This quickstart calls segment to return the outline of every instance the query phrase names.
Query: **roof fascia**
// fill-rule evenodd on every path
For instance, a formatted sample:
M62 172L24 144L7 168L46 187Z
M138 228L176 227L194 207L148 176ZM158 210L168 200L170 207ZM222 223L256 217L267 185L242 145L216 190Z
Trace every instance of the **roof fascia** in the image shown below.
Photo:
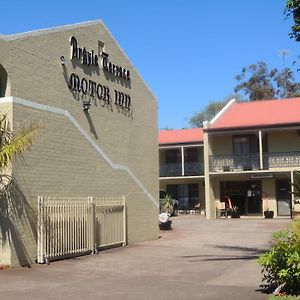
M217 114L209 123L211 125L212 125L227 111L232 105L236 103L236 98L235 100L234 98L230 100Z
M268 131L289 130L299 130L300 128L300 123L293 123L291 124L286 124L274 125L276 124L265 126L259 126L232 128L215 128L217 129L211 128L213 129L207 128L205 131L209 134L214 134L218 135L221 134L240 133L244 133L256 131Z
M187 147L199 147L203 146L203 142L190 142L186 143L177 143L163 144L159 144L159 148L170 148Z

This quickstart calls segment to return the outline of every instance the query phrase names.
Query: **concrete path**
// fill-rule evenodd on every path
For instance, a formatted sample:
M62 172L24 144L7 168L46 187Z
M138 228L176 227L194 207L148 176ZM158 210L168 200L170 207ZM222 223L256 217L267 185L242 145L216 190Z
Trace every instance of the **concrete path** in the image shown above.
M267 299L266 295L256 291L261 283L260 268L256 261L258 255L268 248L272 232L282 229L291 221L287 219L266 220L262 219L226 219L207 221L200 216L188 215L173 218L173 231L161 231L161 238L157 240L126 247L101 252L99 255L88 256L51 263L51 265L34 265L31 269L19 268L0 271L0 299L140 299L234 299L252 300L259 299Z

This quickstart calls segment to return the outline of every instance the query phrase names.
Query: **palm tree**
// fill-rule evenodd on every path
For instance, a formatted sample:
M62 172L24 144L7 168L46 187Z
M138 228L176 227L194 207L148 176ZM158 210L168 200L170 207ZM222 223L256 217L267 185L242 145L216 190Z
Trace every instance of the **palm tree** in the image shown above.
M8 119L7 114L3 114L0 118L0 181L3 187L0 193L3 192L8 185L10 177L8 174L7 170L11 163L17 156L22 154L25 150L30 148L36 136L38 131L41 127L41 125L36 123L32 123L28 126L25 126L21 129L14 135L10 128Z

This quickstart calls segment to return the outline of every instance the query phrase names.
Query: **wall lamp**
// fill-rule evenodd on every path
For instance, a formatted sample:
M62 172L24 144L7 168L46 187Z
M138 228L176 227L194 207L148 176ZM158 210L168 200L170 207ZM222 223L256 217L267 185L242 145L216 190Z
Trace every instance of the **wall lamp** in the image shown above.
M66 63L65 57L63 56L61 56L60 59L62 65L64 66Z
M91 105L90 101L83 100L83 111L86 112L88 111Z

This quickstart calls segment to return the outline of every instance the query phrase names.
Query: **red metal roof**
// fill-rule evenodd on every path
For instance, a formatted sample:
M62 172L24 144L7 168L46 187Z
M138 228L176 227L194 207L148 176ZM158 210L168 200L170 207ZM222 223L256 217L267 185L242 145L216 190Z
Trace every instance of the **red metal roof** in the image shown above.
M161 130L159 133L159 144L177 144L188 143L203 142L203 132L202 128L191 128L193 129L172 130Z
M288 125L300 123L300 98L289 98L291 99L269 100L234 103L212 124L210 124L208 129L230 129L246 127L263 127L283 125Z

